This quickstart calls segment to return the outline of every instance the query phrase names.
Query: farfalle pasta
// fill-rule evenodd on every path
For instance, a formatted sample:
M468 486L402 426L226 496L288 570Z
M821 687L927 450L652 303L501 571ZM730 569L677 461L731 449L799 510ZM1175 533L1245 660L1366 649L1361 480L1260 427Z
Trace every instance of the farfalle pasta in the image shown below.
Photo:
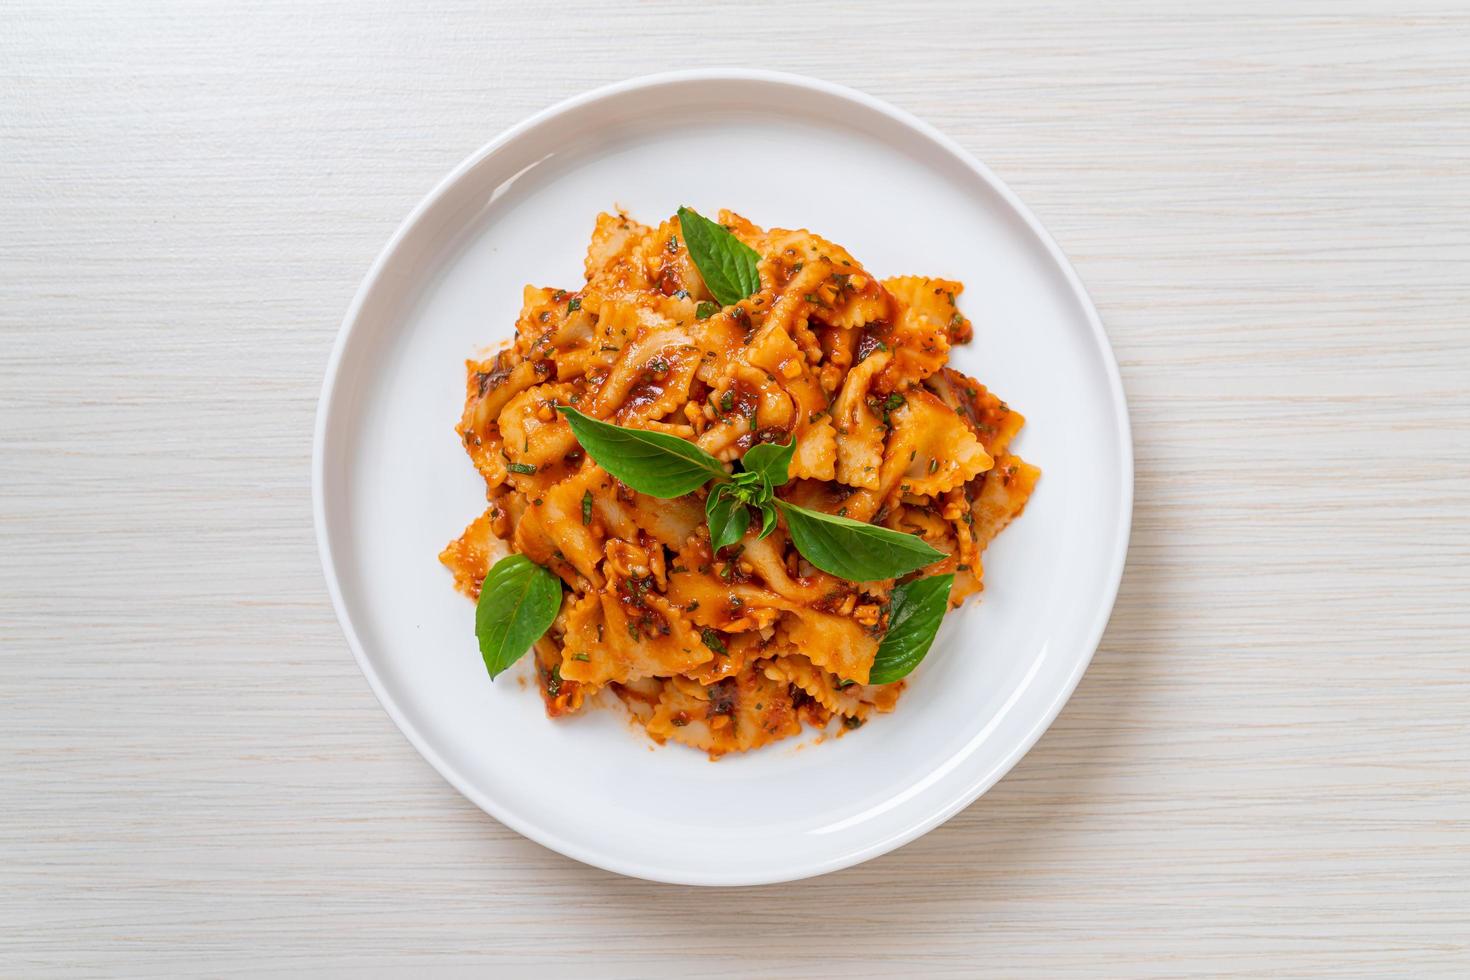
M849 729L895 707L905 681L880 682L875 665L906 583L930 576L951 576L950 608L982 589L981 552L1022 509L1040 473L1009 450L1024 419L982 385L946 365L950 348L971 339L972 326L957 306L961 283L915 276L877 280L841 247L805 230L761 229L733 212L721 211L714 233L727 233L754 252L738 302L716 302L727 289L691 252L693 220L683 211L654 227L620 213L598 215L579 290L527 286L513 343L484 360L469 361L465 407L457 431L487 487L488 508L440 556L461 591L474 598L498 559L515 553L555 575L562 594L550 626L533 644L537 684L552 717L577 713L594 701L621 702L653 739L678 741L717 756L747 750L838 720ZM744 454L762 443L787 447L785 482L766 485L778 508L757 512L735 542L717 549L711 539L713 484L668 498L641 493L617 478L583 446L569 421L580 418L685 439L738 479ZM857 582L822 570L794 542L796 512L837 517L912 536L938 556L922 569L893 578Z

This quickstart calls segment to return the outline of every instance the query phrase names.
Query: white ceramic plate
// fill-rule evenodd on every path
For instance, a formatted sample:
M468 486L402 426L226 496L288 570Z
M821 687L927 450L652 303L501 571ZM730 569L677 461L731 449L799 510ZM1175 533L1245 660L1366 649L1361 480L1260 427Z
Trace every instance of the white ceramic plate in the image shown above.
M703 71L637 79L572 99L512 128L456 169L410 215L370 270L346 317L327 371L315 435L314 497L317 532L329 589L350 645L380 702L423 756L462 793L504 824L570 857L623 874L671 882L722 885L776 882L833 871L889 851L943 822L997 781L1040 736L1079 681L1107 622L1122 571L1131 517L1132 461L1126 408L1117 369L1097 316L1068 262L1023 205L985 168L929 125L860 93L800 77L752 71ZM985 553L985 593L951 615L894 713L816 746L794 739L715 763L682 746L655 747L616 710L548 721L535 691L517 682L530 658L491 685L476 647L472 604L454 590L436 555L484 506L483 484L456 439L466 357L511 335L524 283L577 287L595 213L621 205L646 222L661 220L683 203L710 214L726 206L765 226L807 227L845 246L876 275L921 274L960 279L977 337L952 358L1028 416L1017 450L1044 470L1029 508Z

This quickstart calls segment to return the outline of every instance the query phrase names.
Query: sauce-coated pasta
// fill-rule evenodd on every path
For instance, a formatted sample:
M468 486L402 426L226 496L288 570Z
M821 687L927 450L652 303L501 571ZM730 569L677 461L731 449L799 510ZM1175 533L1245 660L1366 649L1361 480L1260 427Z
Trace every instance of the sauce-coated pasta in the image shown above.
M950 348L971 338L972 326L956 305L960 282L912 276L876 280L841 247L804 230L763 230L727 210L717 220L759 255L760 290L732 306L716 306L688 252L677 216L653 228L616 213L598 216L580 290L526 286L514 342L493 356L468 362L467 400L457 432L487 486L488 508L439 557L471 598L495 560L516 551L556 573L565 587L554 625L534 646L538 685L552 717L579 712L604 691L616 695L653 738L681 742L717 755L750 749L838 719L849 729L893 708L905 683L867 683L887 622L893 580L855 583L813 568L791 545L784 522L762 540L755 525L737 545L712 553L702 490L677 499L648 498L617 481L586 455L555 405L570 405L594 419L678 435L724 461L734 461L757 442L797 440L790 481L777 494L797 505L919 535L948 556L916 575L954 573L951 607L982 589L981 552L1025 504L1040 472L1009 451L1023 418L976 381L947 366Z

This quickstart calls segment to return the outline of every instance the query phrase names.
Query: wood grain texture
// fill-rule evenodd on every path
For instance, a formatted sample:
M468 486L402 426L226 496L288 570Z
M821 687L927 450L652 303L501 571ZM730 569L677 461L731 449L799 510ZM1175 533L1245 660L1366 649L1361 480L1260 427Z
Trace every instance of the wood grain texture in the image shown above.
M8 975L494 972L543 976L1228 975L1457 975L1470 973L1470 622L1470 15L1464 5L1269 4L1190 15L1191 4L1057 5L633 2L362 4L334 0L239 5L10 3L0 46L0 973ZM798 70L862 88L923 115L986 160L1043 218L1089 285L1117 350L1133 412L1138 463L1135 536L1117 610L1092 669L1052 730L1003 783L940 830L863 867L792 885L713 892L630 881L578 865L517 837L465 802L422 762L371 697L331 616L312 539L308 464L315 401L328 350L356 284L397 223L444 172L503 127L563 96L630 75L709 63Z

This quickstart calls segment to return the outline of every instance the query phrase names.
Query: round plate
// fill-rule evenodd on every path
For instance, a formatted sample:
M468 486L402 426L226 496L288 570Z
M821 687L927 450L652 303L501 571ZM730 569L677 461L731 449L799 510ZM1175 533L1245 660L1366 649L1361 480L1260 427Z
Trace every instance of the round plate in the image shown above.
M983 166L927 124L861 93L801 77L753 71L701 71L636 79L569 100L510 129L455 170L407 218L368 273L345 319L327 370L315 432L314 497L317 534L330 593L350 645L378 698L415 747L454 787L502 823L574 859L642 879L713 885L768 883L824 873L880 855L940 824L996 782L1043 733L1083 674L1107 622L1123 567L1131 518L1132 460L1126 406L1114 359L1095 311L1068 262L1024 206ZM466 358L511 336L525 283L577 289L595 214L618 206L653 224L685 203L709 215L726 206L763 226L805 227L846 247L875 275L921 274L963 280L962 308L975 322L975 340L955 351L951 363L980 380L1028 417L1015 449L1044 472L1027 510L985 553L985 592L951 615L895 710L842 737L793 739L716 762L684 746L655 747L618 709L552 721L528 684L529 658L491 684L474 641L474 605L454 590L436 555L485 506L484 486L456 438Z

